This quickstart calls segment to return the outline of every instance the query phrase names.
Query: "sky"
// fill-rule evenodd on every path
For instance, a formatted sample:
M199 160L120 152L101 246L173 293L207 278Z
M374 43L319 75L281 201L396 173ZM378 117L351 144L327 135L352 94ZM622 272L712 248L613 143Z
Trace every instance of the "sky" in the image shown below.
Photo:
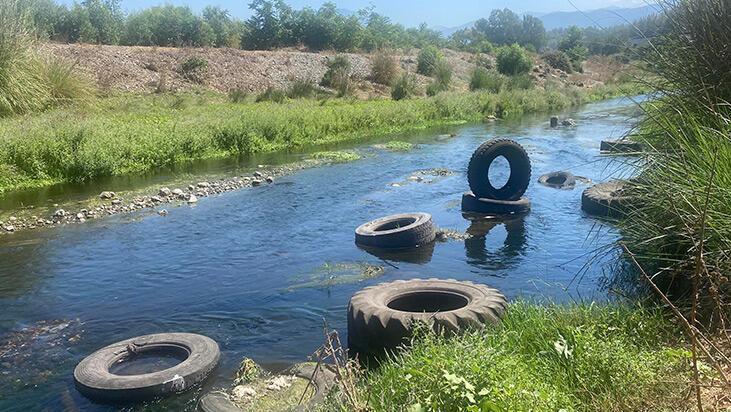
M371 4L375 6L376 11L391 18L395 22L400 23L408 27L415 26L423 22L433 27L438 26L450 27L459 26L482 17L487 17L492 9L501 8L508 8L520 14L527 13L543 13L555 11L565 11L590 10L611 7L638 7L646 4L646 0L481 0L334 0L338 8L354 11L367 7ZM245 18L251 14L248 8L249 0L226 1L222 0L121 0L122 6L127 11L132 11L155 5L165 4L188 5L196 12L208 5L216 5L229 10L234 17ZM288 4L297 9L307 6L318 8L326 0L285 0ZM74 0L61 0L62 3L71 4Z

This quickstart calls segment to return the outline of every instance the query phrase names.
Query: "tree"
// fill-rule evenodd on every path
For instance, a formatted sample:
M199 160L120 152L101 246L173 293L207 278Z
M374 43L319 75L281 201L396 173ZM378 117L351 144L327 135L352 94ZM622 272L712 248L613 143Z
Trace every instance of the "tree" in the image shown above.
M586 58L588 52L583 43L583 32L578 26L571 26L558 44L558 49L563 52L568 56L572 63L574 70L582 71L582 63Z
M525 50L517 44L514 44L510 46L504 46L499 49L497 53L497 68L500 73L507 75L518 75L528 73L533 65L532 60Z
M292 44L294 27L291 8L281 0L254 0L249 4L249 8L254 12L246 23L248 31L246 39L246 46L253 49L261 49L268 50L273 48Z
M501 10L497 9L492 11L488 20L482 19L478 20L475 25L475 29L483 33L490 42L500 45L506 45L520 42L520 35L522 28L522 24L519 16L510 10L506 8Z
M212 31L213 35L212 45L216 47L239 47L241 34L238 25L231 18L228 11L216 6L206 6L202 12L202 17L205 23L209 26Z
M523 15L522 28L520 36L520 44L524 46L531 45L536 49L536 51L540 50L545 46L546 40L546 31L541 20L533 16L527 15Z

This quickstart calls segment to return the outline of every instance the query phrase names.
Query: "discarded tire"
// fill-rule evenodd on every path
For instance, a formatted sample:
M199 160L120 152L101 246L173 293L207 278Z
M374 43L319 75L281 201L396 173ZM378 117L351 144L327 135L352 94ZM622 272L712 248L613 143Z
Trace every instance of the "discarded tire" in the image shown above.
M365 358L382 354L384 350L394 349L410 336L416 320L426 322L437 332L457 333L468 328L480 327L487 323L497 323L505 312L507 303L505 297L497 290L484 285L461 281L431 279L427 280L416 279L407 281L401 280L365 288L352 296L348 309L348 344L350 354Z
M468 183L473 193L480 198L499 200L519 200L527 189L530 180L531 166L528 155L524 148L515 141L507 139L493 139L482 144L472 155L468 168ZM489 168L493 161L500 156L504 157L510 165L510 176L504 186L496 189L489 180Z
M576 179L574 175L569 172L558 171L560 172L554 172L542 175L539 179L538 182L543 185L546 186L559 189L567 189L569 190L574 188L576 183Z
M641 152L643 149L643 145L640 143L627 140L618 140L616 141L601 141L600 146L600 151L606 153L634 153Z
M426 213L408 213L389 216L377 219L359 226L355 232L355 243L360 246L389 249L406 248L416 247L430 243L434 241L436 234L431 215Z
M623 181L616 180L598 184L586 189L582 194L582 209L589 214L599 216L617 218L624 216L632 199L621 193L626 183Z
M530 210L531 202L524 196L518 200L512 201L508 201L478 198L471 192L465 192L462 197L462 211L466 213L475 213L491 215L506 215L526 213Z
M317 364L313 362L307 362L295 365L287 370L284 374L291 375L310 381L315 391L311 397L292 411L300 412L316 410L318 406L323 402L328 394L335 384L335 374L329 365L321 365L316 374L314 374ZM229 396L222 392L218 391L208 393L201 398L199 404L199 409L205 412L240 412L248 410L243 409L230 400Z
M219 345L210 338L201 335L186 333L163 333L132 338L104 347L81 361L74 370L74 377L77 389L84 395L97 401L115 402L145 400L185 391L205 379L216 366L220 357ZM149 373L128 375L115 374L110 371L112 367L135 359L139 356L170 356L178 358L181 362L170 368Z

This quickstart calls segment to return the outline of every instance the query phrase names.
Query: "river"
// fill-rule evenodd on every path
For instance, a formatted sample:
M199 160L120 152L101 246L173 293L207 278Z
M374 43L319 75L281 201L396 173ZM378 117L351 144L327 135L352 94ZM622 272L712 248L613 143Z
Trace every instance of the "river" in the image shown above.
M564 301L608 298L603 280L611 269L611 257L594 259L594 251L617 240L617 232L580 211L581 183L573 190L558 190L538 185L537 178L544 173L565 169L599 183L625 169L616 159L599 155L599 141L625 134L639 110L630 99L621 98L588 105L561 114L576 119L577 127L549 129L547 116L530 116L519 120L445 128L382 140L405 139L417 145L411 152L393 152L368 144L350 145L366 156L355 162L302 170L277 180L273 185L240 190L204 199L194 206L170 207L167 217L147 212L119 215L55 229L28 231L0 237L0 341L30 339L9 358L0 356L0 411L116 410L89 402L73 388L72 368L84 357L100 347L136 335L173 331L202 333L216 340L222 349L222 363L204 389L225 386L244 355L274 370L307 358L323 341L323 324L345 333L348 297L366 285L399 279L438 277L482 282L502 290L508 297ZM467 190L466 170L470 155L482 142L491 137L514 138L528 150L534 172L527 194L533 206L529 215L503 223L471 222L460 214L460 195ZM384 215L413 211L431 212L437 227L471 233L471 238L437 243L431 256L421 256L420 262L384 261L355 247L352 233L359 224ZM193 409L200 391L151 405L136 405L133 409ZM367 264L385 267L376 278L361 280L356 273L343 273ZM423 175L421 182L410 179L420 170L443 168L454 172L447 176ZM230 173L261 160L219 163L220 170ZM63 196L61 191L47 190L22 195L25 200ZM65 189L72 196L98 187L82 187ZM164 178L140 178L145 185ZM43 330L36 336L26 336L41 325ZM0 200L7 206L18 194ZM449 131L457 134L453 139L442 136Z

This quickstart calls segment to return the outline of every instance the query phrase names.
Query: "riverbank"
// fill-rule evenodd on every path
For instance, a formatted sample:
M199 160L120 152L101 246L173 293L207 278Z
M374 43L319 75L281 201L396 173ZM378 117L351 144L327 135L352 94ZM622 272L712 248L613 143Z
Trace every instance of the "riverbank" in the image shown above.
M94 104L69 107L38 114L8 118L0 121L0 193L70 181L88 181L99 177L139 173L189 160L280 151L295 152L302 148L363 139L374 136L408 132L444 124L480 121L486 119L517 117L528 113L557 111L584 103L637 91L635 86L626 84L601 85L590 89L567 86L546 89L514 90L499 92L445 93L429 98L398 101L386 100L363 101L336 99L322 100L288 100L283 103L261 102L232 103L223 96L209 93L177 95L124 95L98 100Z
M332 397L328 410L491 411L533 410L546 411L570 410L587 411L686 410L689 405L686 395L691 388L689 362L690 356L678 327L659 310L619 304L540 304L518 301L511 304L501 325L455 338L436 336L430 332L422 332L410 348L387 360L377 368L365 373L354 393L361 405L339 404L337 395Z

